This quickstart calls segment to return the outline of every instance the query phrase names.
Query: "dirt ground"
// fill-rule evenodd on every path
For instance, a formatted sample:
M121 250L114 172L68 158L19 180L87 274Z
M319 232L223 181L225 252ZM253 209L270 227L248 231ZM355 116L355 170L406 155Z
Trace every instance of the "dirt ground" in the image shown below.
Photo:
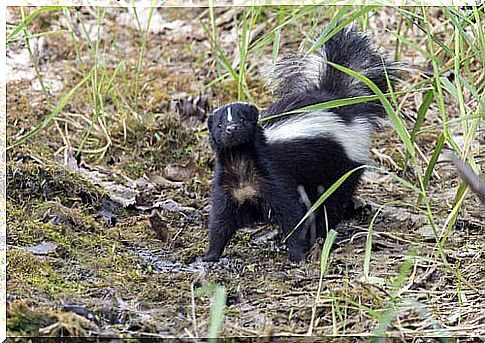
M15 41L7 48L7 146L36 127L97 62L99 66L100 93L105 94L103 113L96 118L89 86L80 88L56 118L31 139L7 151L7 329L10 336L183 337L206 337L213 299L210 293L202 294L197 290L208 285L224 285L227 295L221 336L351 335L372 335L390 312L387 335L460 336L485 336L483 208L474 194L467 194L452 232L442 232L460 182L450 163L439 163L429 185L432 212L440 235L449 235L440 256L434 233L425 215L415 207L416 194L388 176L367 171L356 196L363 204L360 213L340 225L318 303L316 299L320 273L319 248L301 265L290 263L276 228L262 227L240 230L219 263L202 263L198 259L206 249L210 181L213 171L213 155L208 144L204 120L210 109L237 99L237 85L232 81L212 82L221 74L210 44L197 18L207 16L207 9L172 9L155 12L147 41L140 79L141 90L135 106L136 65L143 38L128 10L109 8L98 33L96 8L84 8L75 13L76 28L86 30L93 41L62 33L31 40L47 95L36 77L24 40ZM400 171L405 149L390 124L376 133L371 156L374 163L415 182L413 171ZM272 99L267 84L272 54L270 45L248 78L248 87L255 103L262 108ZM398 25L394 10L385 8L374 11L369 20L369 30L379 45L392 50L396 37L388 32ZM231 19L240 15L239 10L218 9L218 25L223 50L233 57L236 31ZM67 17L59 11L44 13L28 26L32 33L65 29ZM296 24L282 34L280 55L296 50L305 33L305 24ZM370 279L363 279L364 252L370 222L381 205L385 205L373 225ZM422 98L422 94L401 97L404 115L410 126ZM430 129L419 137L420 148L429 159L439 132ZM419 55L405 49L403 62L421 70L425 69ZM438 108L433 103L425 125L439 124ZM18 9L9 8L7 22L17 25L21 21ZM90 51L99 34L99 53L97 61ZM400 87L416 82L416 76L409 74ZM455 103L449 100L450 117L458 113ZM111 77L115 80L109 92L104 93ZM140 21L146 20L147 12L140 10ZM75 154L81 144L84 152Z

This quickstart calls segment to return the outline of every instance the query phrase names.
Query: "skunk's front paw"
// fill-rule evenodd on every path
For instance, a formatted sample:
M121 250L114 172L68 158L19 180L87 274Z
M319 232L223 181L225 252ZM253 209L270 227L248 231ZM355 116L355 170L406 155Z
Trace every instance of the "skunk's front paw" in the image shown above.
M202 257L202 261L205 262L215 262L219 261L220 255L220 254L209 252L207 254Z
M307 242L303 240L293 239L288 242L289 258L292 262L300 263L305 261L307 256L308 249Z
M305 261L306 260L306 256L307 254L305 250L300 247L296 248L290 248L289 251L289 259L293 262L300 263Z

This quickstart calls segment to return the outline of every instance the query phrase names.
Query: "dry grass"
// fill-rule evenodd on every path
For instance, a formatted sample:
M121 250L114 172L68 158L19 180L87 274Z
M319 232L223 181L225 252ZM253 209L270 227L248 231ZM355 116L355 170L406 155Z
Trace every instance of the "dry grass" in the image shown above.
M33 80L9 80L7 87L7 139L9 146L25 136L25 142L9 150L7 241L8 246L7 325L10 335L82 335L156 337L204 337L222 321L222 336L347 336L481 336L485 335L483 214L476 196L466 191L451 164L440 160L433 165L433 154L442 135L446 146L457 149L477 171L483 163L483 133L479 126L483 73L479 57L483 55L483 33L474 34L484 20L482 7L465 22L455 25L456 16L444 9L428 9L424 18L420 9L379 8L356 19L388 51L414 72L404 74L398 90L405 92L390 101L410 133L416 127L414 159L391 125L376 133L372 154L375 163L396 175L367 172L357 196L370 206L359 216L337 227L338 234L319 289L321 264L318 251L303 265L290 264L279 240L268 227L239 232L220 263L208 265L193 260L205 251L207 207L212 158L203 124L191 129L175 114L175 99L208 93L213 107L240 98L250 98L262 107L272 99L265 84L275 54L274 38L279 36L279 56L299 48L300 41L316 27L329 25L341 9L333 7L307 10L296 7L248 10L220 8L190 12L179 9L156 10L147 35L137 29L133 14L117 9L58 10L42 13L26 26L34 61L45 88L40 87L21 33L7 48L11 59L8 77L27 75ZM115 187L137 195L136 207L115 209L116 223L104 222L103 192L83 180L89 175L94 180L112 181ZM154 224L149 211L139 207L174 199L182 208L160 210L161 224ZM54 242L58 248L44 257L25 249L44 241ZM161 179L173 165L193 176L174 183ZM10 8L8 35L22 21L19 10ZM420 109L430 88L435 98L421 116ZM419 205L419 193L396 180L397 175L425 193ZM61 109L58 104L82 80L86 79ZM29 134L47 117L51 119L33 136ZM76 152L83 158L83 166L73 162ZM88 189L90 197L79 196L78 189ZM41 40L37 33L58 31ZM251 44L239 44L239 39L246 34ZM144 49L141 69L137 69L142 45ZM140 9L137 14L142 22L148 13ZM433 86L433 77L449 80ZM209 285L223 286L227 296L224 309L223 290ZM381 206L370 233L369 228L373 217ZM138 177L150 175L144 185ZM365 262L366 248L371 260ZM218 289L220 297L210 295Z

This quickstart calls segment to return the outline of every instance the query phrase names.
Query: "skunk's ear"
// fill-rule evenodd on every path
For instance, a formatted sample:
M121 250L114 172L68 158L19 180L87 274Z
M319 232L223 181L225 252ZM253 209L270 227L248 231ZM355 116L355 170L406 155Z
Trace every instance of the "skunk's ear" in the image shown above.
M249 108L249 115L251 120L256 121L258 120L259 115L259 111L257 107L253 105L250 105Z
M212 126L213 124L213 115L209 115L207 119L207 124L209 133L208 134L209 143L213 150L217 150L217 142L216 144L217 138L214 136L217 135L217 132L213 130Z
M209 115L211 116L208 116L207 121L207 125L210 132L212 128L213 119L213 115Z

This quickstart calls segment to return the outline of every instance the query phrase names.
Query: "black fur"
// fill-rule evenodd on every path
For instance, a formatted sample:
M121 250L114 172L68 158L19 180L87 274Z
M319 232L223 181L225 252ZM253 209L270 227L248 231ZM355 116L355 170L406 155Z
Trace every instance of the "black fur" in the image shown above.
M374 94L365 84L325 63L327 61L349 68L367 77L383 92L388 92L388 79L393 84L397 67L396 63L390 63L386 57L371 41L367 36L353 28L347 28L337 33L322 46L317 57L312 57L297 55L289 56L276 66L274 83L278 99L263 113L262 117L283 113L307 106L328 101ZM379 102L375 101L335 108L331 111L337 114L347 123L353 121L357 116L364 117L374 124L378 118L385 117L385 110ZM318 64L320 72L317 80L308 77L308 73L305 73L308 63ZM283 116L275 120L285 120Z
M215 175L212 184L212 208L209 218L209 250L202 260L215 261L219 259L225 247L238 228L260 222L275 221L287 236L308 210L301 200L297 188L301 185L312 203L341 176L348 171L363 164L349 159L342 145L331 137L322 136L268 143L264 131L272 121L258 125L258 109L250 104L235 103L216 110L208 120L211 146L216 153ZM294 56L282 62L277 70L277 99L261 116L271 116L313 104L331 100L373 94L367 87L349 76L327 65L321 65L318 80L304 70L306 62L313 62L306 57ZM322 49L322 54L327 60L360 72L372 80L382 91L387 91L386 68L391 77L391 67L372 46L367 38L352 28L339 33L330 39ZM358 171L336 190L316 215L316 236L325 236L326 228L333 228L340 222L347 206L350 202L362 172ZM374 102L347 106L331 110L348 126L359 116L372 124L385 114L380 104ZM289 236L288 243L290 258L295 261L302 261L313 242L305 225L301 227ZM231 124L227 120L229 107L232 118ZM284 116L275 120L284 122L288 118Z
M210 135L210 144L216 152L216 164L211 196L212 207L209 218L209 250L203 258L204 261L215 261L219 259L226 245L237 229L245 226L252 225L256 222L274 222L282 228L285 234L289 234L306 212L299 200L295 180L282 169L280 164L275 162L271 155L271 151L265 139L262 129L258 124L258 110L254 106L247 104L233 104L219 109L208 119ZM288 243L291 259L299 261L303 259L308 248L305 240L296 232L290 236ZM248 192L247 197L239 196L238 191L244 192L245 187L252 187L255 192ZM227 116L227 107L231 108L233 120L228 125ZM233 130L229 134L226 129L233 124Z

